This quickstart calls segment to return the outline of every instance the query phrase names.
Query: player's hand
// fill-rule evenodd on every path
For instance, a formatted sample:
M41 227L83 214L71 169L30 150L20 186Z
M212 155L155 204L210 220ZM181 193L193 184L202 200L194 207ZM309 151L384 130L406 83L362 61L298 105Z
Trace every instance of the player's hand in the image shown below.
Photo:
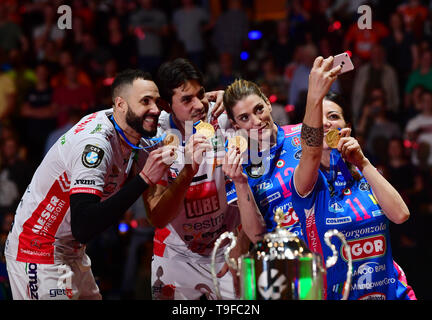
M308 93L308 97L313 101L319 101L323 99L330 89L330 88L333 83L337 79L337 75L340 71L343 66L339 65L333 68L333 57L331 56L325 59L320 56L315 59L313 66L309 75Z
M206 137L200 133L196 133L191 136L187 142L185 148L185 165L191 165L193 173L196 174L198 171L199 167L203 160L205 152L213 149L212 145Z
M140 173L141 177L145 180L147 184L152 185L156 184L164 176L168 169L175 159L175 152L176 148L172 146L165 146L152 151L149 154L149 156L143 168Z
M233 147L228 149L225 155L224 160L222 167L224 174L230 178L235 184L240 183L247 183L248 180L246 175L243 171L242 164L242 155L240 152L239 148Z
M361 168L364 163L368 159L364 155L361 148L359 143L355 138L350 136L351 132L351 128L344 128L340 130L341 138L340 139L337 148L343 158L357 167Z
M209 102L214 102L215 104L212 111L211 116L212 114L212 118L217 119L225 110L223 103L223 97L224 91L222 90L219 90L215 91L207 92L206 95Z

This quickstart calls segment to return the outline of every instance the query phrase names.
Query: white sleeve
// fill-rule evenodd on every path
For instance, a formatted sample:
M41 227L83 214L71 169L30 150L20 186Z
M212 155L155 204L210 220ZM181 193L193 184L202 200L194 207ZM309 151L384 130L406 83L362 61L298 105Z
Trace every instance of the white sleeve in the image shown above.
M88 193L95 194L102 197L105 183L105 179L108 171L111 167L113 160L113 151L109 142L101 137L93 137L95 136L82 139L72 147L68 155L67 163L69 168L71 168L71 185L70 194L79 193Z

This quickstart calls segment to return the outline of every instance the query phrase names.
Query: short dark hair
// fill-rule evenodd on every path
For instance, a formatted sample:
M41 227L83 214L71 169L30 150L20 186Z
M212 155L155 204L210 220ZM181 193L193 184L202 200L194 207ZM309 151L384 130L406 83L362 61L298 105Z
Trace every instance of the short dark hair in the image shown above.
M125 85L132 85L135 79L140 79L152 81L153 81L153 79L150 73L137 69L127 69L117 74L111 86L111 92L113 101L114 101L116 97L120 95L120 91L122 90Z
M186 59L182 58L177 58L177 59L163 63L159 68L157 72L156 81L159 91L161 98L167 102L172 103L172 97L174 93L174 90L184 84L188 81L192 80L196 80L200 85L203 85L203 76L197 67L193 63Z

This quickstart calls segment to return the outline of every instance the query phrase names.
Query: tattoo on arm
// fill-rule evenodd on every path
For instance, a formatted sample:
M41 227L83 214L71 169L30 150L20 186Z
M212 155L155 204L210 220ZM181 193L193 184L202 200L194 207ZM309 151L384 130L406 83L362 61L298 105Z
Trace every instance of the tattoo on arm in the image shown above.
M322 146L324 136L324 132L323 127L318 128L310 127L303 123L302 126L301 133L301 137L305 142L307 146L312 147L318 147Z

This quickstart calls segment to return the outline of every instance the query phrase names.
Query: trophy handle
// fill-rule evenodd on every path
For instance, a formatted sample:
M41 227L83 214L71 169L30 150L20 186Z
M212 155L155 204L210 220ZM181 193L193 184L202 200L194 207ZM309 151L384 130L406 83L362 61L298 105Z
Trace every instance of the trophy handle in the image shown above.
M352 261L351 250L343 234L337 230L333 229L326 232L324 236L325 241L332 251L333 255L327 258L326 263L326 268L332 267L337 261L338 257L338 253L335 246L331 242L331 238L336 235L341 241L346 254L348 258L348 266L347 277L344 286L343 292L343 296L341 300L347 300L349 293L351 285L352 275Z
M217 277L217 273L215 269L215 263L216 253L219 247L223 240L227 239L228 237L231 241L230 245L226 248L224 252L225 260L229 267L238 271L238 267L235 259L229 257L230 251L235 247L236 243L236 238L234 233L227 231L220 235L218 239L215 242L211 257L211 270L213 282L215 289L215 293L218 300L222 300L220 292L219 285Z

